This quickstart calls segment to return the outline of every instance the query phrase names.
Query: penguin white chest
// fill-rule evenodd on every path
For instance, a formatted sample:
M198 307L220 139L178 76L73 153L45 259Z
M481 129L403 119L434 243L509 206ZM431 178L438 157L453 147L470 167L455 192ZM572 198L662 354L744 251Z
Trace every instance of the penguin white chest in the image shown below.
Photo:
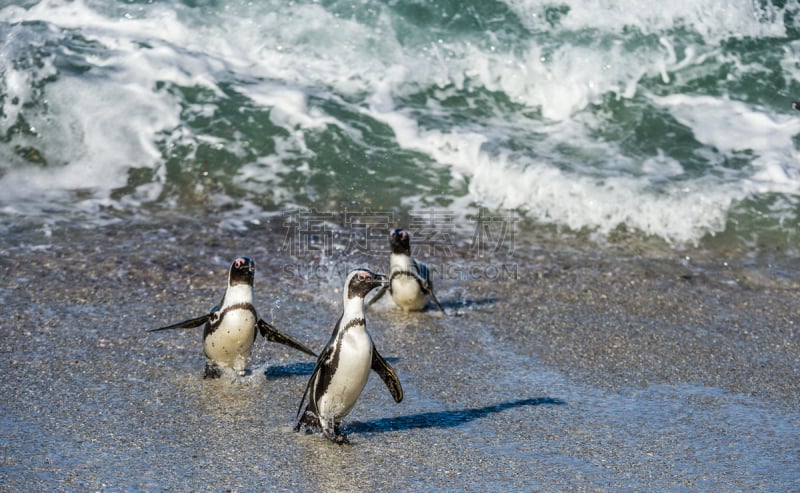
M318 403L318 407L321 417L340 419L348 414L354 406L357 399L367 383L371 367L372 357L372 341L364 328L349 331L342 337L338 363L330 383Z
M427 304L427 299L421 288L418 279L412 273L417 272L417 267L411 258L406 255L395 254L393 253L390 258L391 286L392 299L398 307L408 311L415 311L423 309Z
M245 309L236 309L226 312L218 327L205 338L204 345L206 356L218 364L232 368L241 374L243 373L252 349L255 333L255 325L256 321L253 311Z
M414 278L407 275L398 275L392 281L392 297L395 303L400 307L406 310L420 310L427 305L427 299L421 289L418 281Z

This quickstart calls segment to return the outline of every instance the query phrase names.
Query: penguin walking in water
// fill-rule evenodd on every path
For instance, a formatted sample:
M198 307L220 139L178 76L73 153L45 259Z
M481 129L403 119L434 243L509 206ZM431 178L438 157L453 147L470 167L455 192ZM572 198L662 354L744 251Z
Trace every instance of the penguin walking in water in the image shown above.
M389 282L380 289L366 306L370 306L383 296L388 289L395 304L406 311L418 311L423 309L427 306L429 297L442 313L446 313L434 294L431 273L425 264L417 261L411 257L410 242L410 233L402 228L395 228L389 235L391 251L390 260L390 273Z
M208 314L159 328L147 330L150 332L182 328L193 328L204 324L203 345L206 361L204 378L217 378L221 376L221 368L231 368L240 376L245 375L245 368L258 332L269 341L283 344L315 357L315 353L307 347L289 336L280 332L264 320L259 318L253 303L253 293L255 266L254 262L245 256L234 259L229 271L228 287L219 305L214 307Z
M375 371L385 383L397 404L403 400L403 391L397 374L388 362L379 354L366 328L364 313L364 299L368 292L386 282L385 276L374 273L367 269L356 269L349 273L344 284L343 295L344 306L342 314L336 324L330 340L318 358L316 366L309 380L298 410L296 432L302 427L321 428L325 437L339 444L349 443L348 438L339 432L342 421L351 411L367 382L371 370Z

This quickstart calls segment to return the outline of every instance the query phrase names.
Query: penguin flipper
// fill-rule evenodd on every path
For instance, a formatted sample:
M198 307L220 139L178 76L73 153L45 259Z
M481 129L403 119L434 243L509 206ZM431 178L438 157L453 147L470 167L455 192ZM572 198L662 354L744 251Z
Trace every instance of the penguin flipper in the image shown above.
M283 344L310 355L317 358L317 354L301 343L289 336L280 332L271 325L262 319L259 319L257 323L258 330L263 337L269 341Z
M370 300L366 305L366 308L370 306L383 296L390 287L392 285L389 283L381 287L377 293Z
M318 417L312 413L307 406L302 415L298 420L294 427L294 431L299 432L302 427L311 428L320 428L321 424Z
M431 290L430 290L426 293L434 303L440 311L444 314L446 314L445 310L444 309L441 305L433 292L432 288Z
M430 271L424 263L416 263L418 275L417 279L423 292L431 299L439 310L444 314L447 314L436 297L433 290L433 284Z
M296 417L298 421L294 431L298 431L302 424L309 426L319 426L319 420L317 416L317 412L316 403L313 397L313 388L316 384L317 379L323 365L323 361L330 356L332 349L329 344L323 350L317 361L316 365L309 379L299 406Z
M309 397L311 386L317 372L316 368L314 372L310 378L298 408L296 418L297 422L294 429L295 431L299 431L300 427L304 424L308 426L313 426L319 423L317 418L317 423L313 423L316 421L312 418L310 413L311 401Z
M371 369L377 373L384 382L394 399L397 403L401 402L403 398L403 390L399 379L396 373L389 363L380 355L373 343L372 354L372 362Z
M182 328L192 328L197 327L207 322L211 317L214 312L207 314L200 317L190 319L180 322L166 326L147 330L149 332Z

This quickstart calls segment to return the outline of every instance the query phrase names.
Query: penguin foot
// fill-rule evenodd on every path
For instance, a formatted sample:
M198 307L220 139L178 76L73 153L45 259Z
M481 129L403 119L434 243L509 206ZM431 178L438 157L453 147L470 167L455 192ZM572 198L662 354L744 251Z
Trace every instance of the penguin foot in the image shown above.
M346 444L350 444L349 440L346 435L340 432L340 423L335 422L331 423L329 422L324 424L322 428L323 435L331 441L340 445Z
M328 433L327 431L323 431L323 435L331 441L340 445L349 445L350 442L346 435L336 432L332 434Z
M300 432L302 427L304 435L309 435L314 434L317 430L311 427L304 427L304 428L300 425L299 424L294 427L294 431L296 432Z
M216 379L221 377L221 369L216 365L210 364L206 364L203 379Z
M346 435L339 433L338 429L333 431L322 429L322 435L329 440L340 445L349 445L350 442ZM302 429L305 435L311 435L319 432L321 427L317 425L309 425L302 422L298 422L293 429L296 432L301 432Z
M305 425L304 427L304 423L300 422L299 422L293 427L293 431L298 432L300 432L303 428L303 432L308 435L314 433L314 428L311 426Z
M313 433L315 429L320 429L321 427L319 420L314 413L306 409L306 410L297 422L294 428L294 432L299 432L301 428L305 426L305 433L309 434Z

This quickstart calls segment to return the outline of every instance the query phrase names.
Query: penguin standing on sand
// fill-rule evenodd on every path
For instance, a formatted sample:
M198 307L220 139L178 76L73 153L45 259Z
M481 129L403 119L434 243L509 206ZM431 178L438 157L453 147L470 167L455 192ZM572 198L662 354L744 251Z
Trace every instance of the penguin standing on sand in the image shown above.
M315 357L314 352L294 339L280 332L258 316L253 304L253 292L255 265L253 261L245 256L234 259L229 271L228 287L219 305L214 307L208 314L149 331L156 331L181 328L194 328L204 323L203 344L206 360L204 378L217 378L221 376L221 367L231 368L240 376L245 375L245 368L258 332L269 341L281 343Z
M424 309L428 303L428 296L440 311L445 312L434 293L431 273L425 264L417 261L411 257L410 242L410 234L404 228L397 228L390 232L390 245L391 249L390 262L390 272L389 283L383 286L372 299L368 302L367 306L371 305L384 295L388 289L396 305L407 311L418 311Z
M367 269L357 269L348 274L344 285L343 293L344 309L334 329L330 340L318 358L316 366L309 380L298 410L298 420L294 431L299 431L302 426L319 427L327 438L337 443L350 443L340 432L340 426L344 417L348 415L366 384L371 370L375 371L385 383L396 403L402 402L403 391L396 372L378 352L366 328L364 313L364 298L368 292L386 282L385 276L373 273Z

